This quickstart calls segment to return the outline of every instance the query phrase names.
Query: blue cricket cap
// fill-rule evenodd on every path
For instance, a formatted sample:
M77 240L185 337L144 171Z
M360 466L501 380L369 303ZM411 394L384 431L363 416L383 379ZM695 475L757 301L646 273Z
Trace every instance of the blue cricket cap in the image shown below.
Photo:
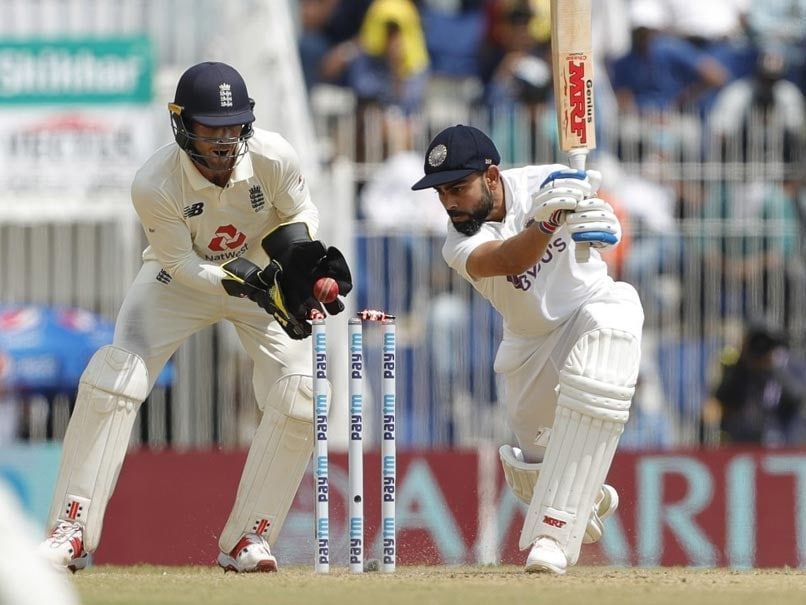
M460 124L445 129L435 136L427 149L424 166L425 176L412 186L411 190L420 190L450 183L461 179L475 172L483 172L490 166L500 164L500 155L491 139L477 128Z

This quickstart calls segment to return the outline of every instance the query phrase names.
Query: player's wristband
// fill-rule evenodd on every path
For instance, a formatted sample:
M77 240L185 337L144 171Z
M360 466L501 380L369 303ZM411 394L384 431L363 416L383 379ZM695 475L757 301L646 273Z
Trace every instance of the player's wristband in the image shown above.
M545 234L552 235L556 230L558 226L547 221L543 221L538 224L538 229Z
M541 221L538 225L538 228L544 233L548 235L553 234L560 225L563 219L565 211L561 210L555 210L550 216L548 220Z

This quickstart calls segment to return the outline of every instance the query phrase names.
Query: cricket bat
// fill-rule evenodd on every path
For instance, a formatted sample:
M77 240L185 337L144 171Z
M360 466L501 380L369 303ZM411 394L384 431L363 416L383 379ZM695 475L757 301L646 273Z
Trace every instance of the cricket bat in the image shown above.
M588 151L596 147L593 87L593 64L591 26L591 0L551 0L551 44L555 99L560 148L568 154L569 164L574 169L584 170ZM574 238L576 243L576 258L578 262L587 262L590 253L588 241L598 241L597 233L586 233Z

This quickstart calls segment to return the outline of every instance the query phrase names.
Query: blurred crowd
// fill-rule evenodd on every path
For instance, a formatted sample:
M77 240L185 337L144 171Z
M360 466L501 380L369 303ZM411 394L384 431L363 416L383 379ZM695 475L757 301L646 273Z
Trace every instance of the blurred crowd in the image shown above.
M597 0L592 5L598 147L593 160L605 174L604 195L627 224L653 237L625 241L608 260L619 277L639 279L659 271L659 265L680 255L679 220L689 218L798 224L806 214L803 196L806 118L806 0L714 0L692 3L681 0ZM394 196L396 204L362 204L363 218L399 224L411 216L438 230L442 218L429 201L404 203L415 196L390 193L416 177L421 161L417 152L432 131L486 113L486 124L506 122L501 116L516 115L507 128L489 127L506 164L545 163L558 157L542 151L555 145L550 42L550 0L300 0L299 49L305 81L312 99L320 99L333 89L352 96L358 118L356 160L379 164L376 181L383 183L383 196L367 192L373 199ZM747 281L759 266L779 269L782 257L794 253L796 233L785 229L755 246L733 239L729 244L738 249L727 255L725 241L702 232L703 270ZM367 114L382 109L381 152L372 158L366 147ZM734 170L723 167L724 177L670 170L669 166L687 167L708 161L763 168ZM641 163L641 173L626 168L629 163Z
M299 51L308 90L323 84L340 86L352 90L360 102L394 106L406 113L421 111L431 104L462 102L496 107L545 103L551 96L549 0L300 0ZM713 0L691 3L684 0L597 0L594 4L593 33L598 109L606 119L620 109L653 112L682 108L698 110L704 115L718 107L722 125L735 123L750 104L783 104L788 123L803 119L802 97L806 87L806 0Z

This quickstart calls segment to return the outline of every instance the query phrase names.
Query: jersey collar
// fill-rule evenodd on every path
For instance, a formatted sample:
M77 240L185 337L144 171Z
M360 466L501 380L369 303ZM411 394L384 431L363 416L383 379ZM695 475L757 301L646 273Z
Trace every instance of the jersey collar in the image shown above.
M253 166L251 160L251 154L248 150L236 165L231 178L231 182L235 182L244 181L250 179L254 174Z

